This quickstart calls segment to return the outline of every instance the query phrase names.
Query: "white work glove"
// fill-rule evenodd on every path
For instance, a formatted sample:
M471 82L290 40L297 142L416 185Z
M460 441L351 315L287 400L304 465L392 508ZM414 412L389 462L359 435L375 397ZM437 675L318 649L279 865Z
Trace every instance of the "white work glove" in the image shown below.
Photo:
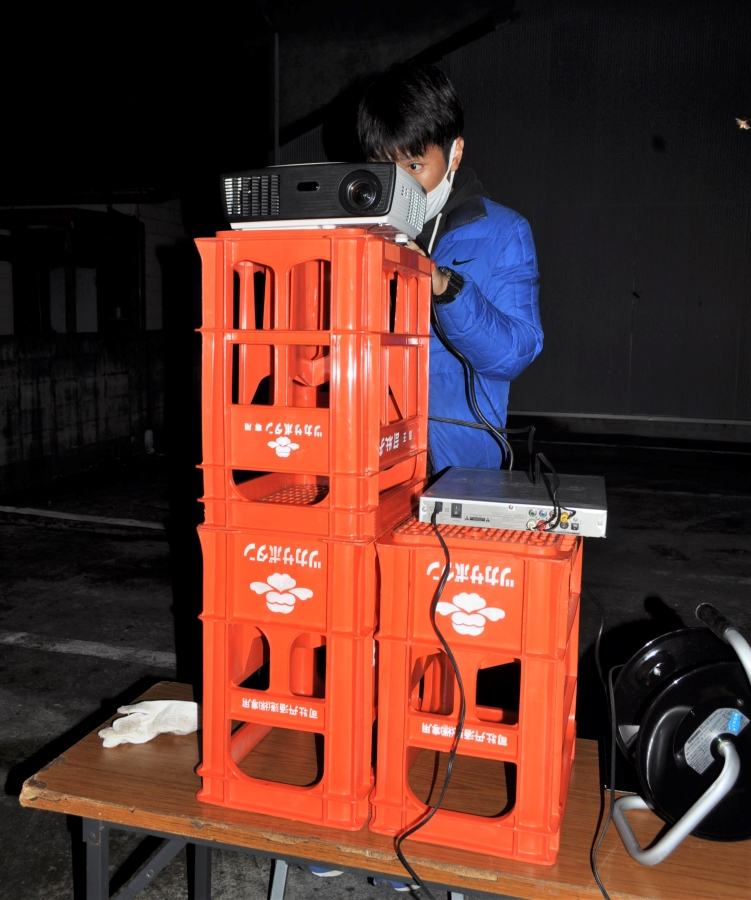
M132 743L139 744L147 742L159 734L166 733L185 735L196 731L198 727L198 714L196 702L170 700L144 701L139 703L118 708L118 712L126 715L113 721L112 725L99 731L105 748L115 747L122 743Z

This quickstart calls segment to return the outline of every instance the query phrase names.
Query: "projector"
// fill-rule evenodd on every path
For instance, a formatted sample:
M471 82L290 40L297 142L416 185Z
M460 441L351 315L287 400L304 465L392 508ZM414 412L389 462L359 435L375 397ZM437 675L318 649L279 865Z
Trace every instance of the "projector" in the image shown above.
M391 161L365 164L329 163L295 164L233 173L221 176L225 215L232 229L251 230L350 227L357 226L386 235L403 234L412 239L422 231L426 207L426 191L416 179Z

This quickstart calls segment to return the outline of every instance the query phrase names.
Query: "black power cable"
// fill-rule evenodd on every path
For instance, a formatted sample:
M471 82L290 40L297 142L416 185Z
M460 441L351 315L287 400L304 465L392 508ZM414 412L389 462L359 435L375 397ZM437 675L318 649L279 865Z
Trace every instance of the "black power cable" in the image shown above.
M538 452L534 457L534 470L532 474L532 484L539 484L541 477L545 484L553 505L551 516L546 520L544 530L552 530L560 525L564 511L569 515L575 515L576 511L562 506L558 500L558 492L560 485L560 479L555 469L545 454ZM550 480L540 471L543 464L550 474Z
M453 344L447 336L439 320L434 304L431 304L431 319L434 330L441 342L459 361L464 369L470 404L473 413L483 423L507 454L509 462L509 470L513 469L514 459L513 449L501 429L489 421L481 410L477 400L475 382L475 372L473 366L460 350Z
M474 367L466 357L452 342L447 336L439 319L434 303L431 303L431 323L436 334L441 342L463 367L470 406L479 422L473 423L449 418L430 416L429 420L486 430L493 436L508 456L508 470L514 470L514 452L505 435L516 433L527 433L530 464L529 474L531 482L538 485L540 476L540 463L544 464L553 475L553 488L545 482L553 504L553 510L551 516L545 523L546 530L551 530L560 524L562 510L572 515L576 512L559 506L557 499L559 479L552 465L543 453L533 454L534 425L516 429L503 428L490 422L480 408L477 398Z
M615 803L615 776L617 747L616 738L616 726L613 684L613 673L615 669L611 669L608 673L607 687L608 691L608 704L611 733L609 804L607 816L600 836L592 852L591 865L594 878L605 900L612 900L605 888L598 871L597 858L599 851L613 818Z
M438 811L448 788L464 725L466 710L466 696L458 664L448 643L437 625L436 618L437 606L450 573L451 562L449 549L437 525L437 517L438 511L436 506L432 516L431 523L444 553L446 564L436 589L430 608L430 616L431 624L451 663L458 683L460 698L460 705L457 725L451 749L448 758L444 782L436 803L425 815L422 819L395 838L395 851L400 861L411 877L425 893L430 900L435 900L434 896L421 880L407 860L401 849L402 842L424 826Z
M615 778L617 747L617 727L613 683L613 673L618 666L610 668L606 682L602 667L600 648L605 622L605 613L601 604L594 594L584 586L581 591L592 601L599 611L600 623L594 646L594 657L599 679L607 701L607 707L611 736L609 803L608 813L601 833L591 852L591 867L594 878L605 900L611 899L600 877L597 862L598 853L607 832L612 821L615 803Z
M554 467L545 454L541 452L534 453L533 449L535 429L533 425L515 429L504 428L492 429L483 424L443 417L430 416L428 420L506 434L527 434L528 441L529 467L528 475L531 483L535 485L539 485L541 478L546 487L553 507L550 516L546 519L540 519L540 531L551 531L560 525L564 512L570 517L576 515L576 510L565 507L558 501L558 493L560 486L560 479ZM543 465L549 474L549 478L542 470ZM510 470L512 467L512 460L510 460Z
M484 424L451 418L435 416L429 416L429 420L439 422L463 426L491 432L496 431L505 434L534 434L535 426L532 425L519 428L504 428L490 427Z

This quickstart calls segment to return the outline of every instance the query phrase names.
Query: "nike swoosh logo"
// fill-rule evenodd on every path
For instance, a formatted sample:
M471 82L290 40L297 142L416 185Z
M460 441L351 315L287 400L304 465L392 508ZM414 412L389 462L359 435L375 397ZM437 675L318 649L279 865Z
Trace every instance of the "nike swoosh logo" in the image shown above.
M477 258L472 258L464 260L457 260L455 257L451 265L457 266L458 265L462 265L473 261Z

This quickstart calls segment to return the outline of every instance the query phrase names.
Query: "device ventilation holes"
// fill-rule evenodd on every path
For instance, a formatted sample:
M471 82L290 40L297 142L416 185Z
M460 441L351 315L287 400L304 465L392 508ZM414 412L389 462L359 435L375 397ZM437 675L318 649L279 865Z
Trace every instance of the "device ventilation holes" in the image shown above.
M225 179L225 191L228 216L278 216L280 212L280 182L279 175L273 174L245 177L234 177Z
M425 198L418 192L406 185L402 185L401 192L403 197L407 197L409 205L407 215L407 223L415 227L421 227L424 219L426 204Z
M242 194L242 183L243 179L241 177L225 178L225 194L227 214L231 216L236 215L241 215L242 209L242 204L241 200Z

